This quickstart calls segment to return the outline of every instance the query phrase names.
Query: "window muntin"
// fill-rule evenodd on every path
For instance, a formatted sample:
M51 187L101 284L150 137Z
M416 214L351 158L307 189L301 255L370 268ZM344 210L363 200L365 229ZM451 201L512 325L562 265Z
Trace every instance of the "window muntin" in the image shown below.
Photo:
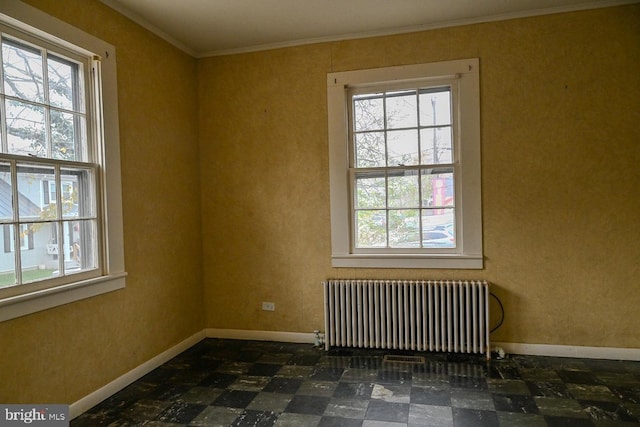
M101 220L98 207L99 193L97 176L99 172L94 141L88 137L98 132L88 130L88 122L94 110L85 108L91 104L90 93L84 89L94 87L90 72L94 58L81 55L36 39L4 25L0 40L1 47L0 68L0 160L0 183L7 191L3 191L0 202L3 206L0 213L4 239L13 240L13 246L21 243L24 236L29 236L29 244L20 246L22 250L0 254L0 289L40 282L39 288L59 285L71 281L101 276ZM99 117L90 123L99 123Z
M434 86L432 82L426 82L424 86L411 85L403 89L365 88L350 91L350 127L351 131L350 168L352 187L353 251L411 248L416 250L456 248L455 183L456 167L454 163L453 122L455 115L452 84Z

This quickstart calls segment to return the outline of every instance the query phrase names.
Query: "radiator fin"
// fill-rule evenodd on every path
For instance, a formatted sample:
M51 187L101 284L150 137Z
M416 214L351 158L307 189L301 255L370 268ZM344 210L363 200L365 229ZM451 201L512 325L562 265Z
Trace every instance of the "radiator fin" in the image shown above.
M351 347L465 353L484 353L490 358L489 323L489 283L481 280L427 280L423 281L407 280L351 280L338 279L324 281L325 319L325 347Z

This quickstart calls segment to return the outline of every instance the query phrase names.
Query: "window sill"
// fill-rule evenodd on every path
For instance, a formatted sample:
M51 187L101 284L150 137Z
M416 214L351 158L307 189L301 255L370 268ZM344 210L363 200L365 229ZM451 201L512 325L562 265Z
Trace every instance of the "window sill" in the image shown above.
M483 269L483 257L480 255L459 255L455 254L437 255L432 254L424 255L411 255L403 254L399 255L387 254L334 254L332 257L332 267L357 268L418 268L441 269Z
M12 319L73 302L92 297L116 290L121 289L125 287L125 280L127 273L123 272L67 284L55 287L11 297L0 299L0 322Z

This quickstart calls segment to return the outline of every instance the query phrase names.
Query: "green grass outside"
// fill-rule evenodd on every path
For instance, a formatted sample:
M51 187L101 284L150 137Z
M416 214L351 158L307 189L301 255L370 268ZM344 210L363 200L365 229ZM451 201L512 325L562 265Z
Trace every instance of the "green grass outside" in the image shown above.
M52 269L35 269L23 271L23 283L27 283L51 277L54 270ZM16 280L15 273L4 273L0 275L0 288L15 285Z

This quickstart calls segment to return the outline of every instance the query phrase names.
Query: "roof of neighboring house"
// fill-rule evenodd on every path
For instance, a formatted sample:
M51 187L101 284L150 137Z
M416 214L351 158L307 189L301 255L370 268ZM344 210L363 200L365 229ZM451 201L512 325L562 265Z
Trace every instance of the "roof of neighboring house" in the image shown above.
M11 185L4 180L0 178L0 217L9 218L13 218L11 194L12 195ZM21 193L18 193L18 201L20 208L20 212L22 216L39 216L41 212L40 207L34 203L28 198Z

